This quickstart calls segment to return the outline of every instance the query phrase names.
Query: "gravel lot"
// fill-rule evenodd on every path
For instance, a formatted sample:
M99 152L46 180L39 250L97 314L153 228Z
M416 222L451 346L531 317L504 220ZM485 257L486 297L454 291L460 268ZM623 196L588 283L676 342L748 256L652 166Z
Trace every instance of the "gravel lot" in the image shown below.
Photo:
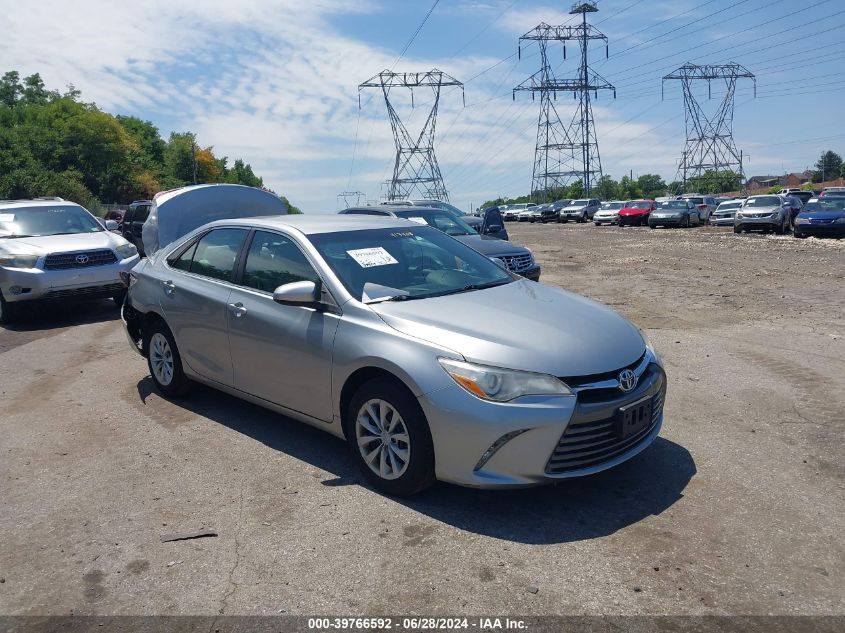
M841 614L845 613L843 544L845 392L845 242L742 235L714 228L675 230L510 223L511 238L532 248L543 266L543 280L600 299L644 327L666 362L670 383L663 436L633 461L597 476L540 489L501 492L468 490L442 484L411 500L386 499L359 484L343 443L311 428L203 387L182 402L168 402L154 393L144 360L130 351L113 304L58 307L33 315L29 323L0 331L0 504L0 614L45 614ZM162 543L161 534L211 528L218 537Z

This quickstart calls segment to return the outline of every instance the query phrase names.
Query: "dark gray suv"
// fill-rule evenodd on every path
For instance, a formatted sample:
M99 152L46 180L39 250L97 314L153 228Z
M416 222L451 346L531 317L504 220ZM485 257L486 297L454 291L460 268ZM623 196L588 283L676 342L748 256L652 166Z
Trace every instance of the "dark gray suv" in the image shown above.
M480 235L469 225L461 219L444 210L430 207L415 207L403 206L391 207L379 206L377 207L351 207L338 213L345 214L387 216L406 219L419 224L427 224L451 236L506 267L509 271L535 281L539 281L541 270L540 266L536 263L530 250L524 247L487 235Z

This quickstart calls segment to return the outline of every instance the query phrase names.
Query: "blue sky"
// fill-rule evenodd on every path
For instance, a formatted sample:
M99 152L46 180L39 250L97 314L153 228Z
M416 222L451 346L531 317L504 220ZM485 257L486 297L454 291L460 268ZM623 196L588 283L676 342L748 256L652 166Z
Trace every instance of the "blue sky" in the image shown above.
M213 145L217 154L244 158L269 185L309 212L334 212L340 191L361 191L378 200L392 171L394 148L383 99L365 94L358 109L358 84L383 70L422 71L436 67L466 83L466 108L458 92L446 90L442 96L435 149L451 200L463 208L500 195L522 195L530 189L538 107L525 93L512 100L511 89L538 69L536 48L524 49L521 61L514 56L519 36L540 23L561 24L570 20L569 3L527 0L441 0L403 57L396 59L432 5L433 0L150 0L134 4L100 0L44 0L34 3L0 0L0 13L8 19L0 45L4 69L41 73L50 88L73 84L105 110L152 120L166 136L171 130L196 132L202 145ZM845 5L839 0L639 0L600 0L589 21L609 37L611 57L605 61L603 45L591 47L591 65L617 88L617 98L601 93L594 111L604 172L615 177L652 172L673 180L685 136L680 84L669 83L661 100L661 77L683 63L740 63L757 75L757 99L747 81L738 89L734 127L736 143L750 159L747 176L801 170L813 165L824 148L845 152L842 100L845 90ZM422 124L426 110L397 95L394 100L410 131ZM559 76L573 76L578 61L574 45L564 61L560 49L552 50Z

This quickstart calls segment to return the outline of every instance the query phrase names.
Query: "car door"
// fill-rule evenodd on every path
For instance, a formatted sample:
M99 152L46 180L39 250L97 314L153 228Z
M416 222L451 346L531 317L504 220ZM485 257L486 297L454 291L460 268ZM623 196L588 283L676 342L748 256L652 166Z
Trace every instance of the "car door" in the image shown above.
M232 282L241 249L248 233L246 228L218 228L204 234L190 244L171 255L166 262L169 273L161 283L160 303L167 323L173 333L183 362L200 376L228 386L233 386L233 373L228 334L227 306L233 287Z
M509 238L503 219L498 207L493 207L486 210L483 218L481 235L490 235L507 241ZM496 226L500 229L494 230Z
M334 302L317 273L294 239L282 232L256 230L246 251L239 281L228 300L227 311L230 344L236 388L257 397L321 420L331 421L333 414L331 375L333 344L339 321L339 310L320 310L309 307L278 304L273 299L273 290L283 284L304 280L313 281L323 288L324 301L330 304Z

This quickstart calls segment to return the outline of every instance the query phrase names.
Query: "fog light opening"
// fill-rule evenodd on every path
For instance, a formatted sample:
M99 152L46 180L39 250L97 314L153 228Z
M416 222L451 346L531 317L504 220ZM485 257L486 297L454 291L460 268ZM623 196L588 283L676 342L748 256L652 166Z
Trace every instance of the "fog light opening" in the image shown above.
M529 430L530 429L522 429L507 433L496 440L485 452L481 457L472 472L478 471L485 466L488 461L492 458L494 454L508 442L514 438Z
M9 288L9 290L10 294L15 295L20 295L24 289L20 286L14 285Z

